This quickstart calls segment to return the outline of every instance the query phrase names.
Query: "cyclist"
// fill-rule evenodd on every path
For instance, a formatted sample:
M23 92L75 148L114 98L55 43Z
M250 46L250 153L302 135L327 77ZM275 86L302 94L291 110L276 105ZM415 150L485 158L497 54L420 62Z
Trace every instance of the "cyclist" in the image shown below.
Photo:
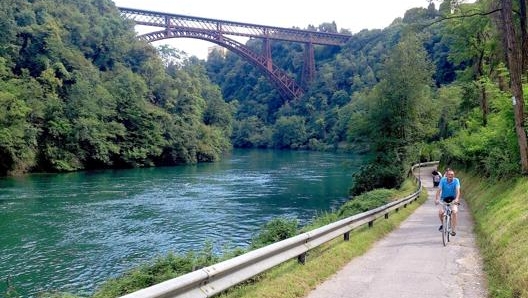
M457 213L458 211L457 204L460 198L460 184L459 179L454 177L454 172L452 169L448 169L444 176L440 181L438 189L436 193L435 200L435 204L439 206L439 216L441 224L438 230L440 231L443 229L442 222L444 211L444 209L439 200L441 200L447 203L454 202L451 206L452 212L452 230L451 235L455 237L456 233L455 230L457 222Z

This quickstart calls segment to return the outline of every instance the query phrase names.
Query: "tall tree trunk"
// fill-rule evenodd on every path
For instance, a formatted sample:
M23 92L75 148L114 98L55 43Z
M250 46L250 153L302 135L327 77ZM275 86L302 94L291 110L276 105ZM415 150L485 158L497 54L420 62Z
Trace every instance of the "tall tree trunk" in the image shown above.
M526 0L519 0L520 12L520 18L521 36L521 40L522 58L523 62L522 63L523 68L522 70L525 74L528 69L528 49L527 16L527 7Z
M528 149L527 138L524 126L524 101L521 78L522 74L522 68L523 64L521 50L516 38L515 29L513 23L512 0L501 0L501 15L504 23L502 30L505 38L503 39L505 42L504 47L507 57L510 76L511 88L513 96L513 103L515 123L515 127L520 151L521 165L521 172L528 175Z

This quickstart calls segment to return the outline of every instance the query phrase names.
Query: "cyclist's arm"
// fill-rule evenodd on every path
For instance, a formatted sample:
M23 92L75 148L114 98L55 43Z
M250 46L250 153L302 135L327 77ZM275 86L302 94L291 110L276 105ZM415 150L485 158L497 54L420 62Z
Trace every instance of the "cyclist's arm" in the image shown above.
M454 201L455 203L459 203L460 193L460 188L459 184L456 188L456 196Z
M436 192L435 201L435 205L438 205L439 203L439 199L441 194L441 190L442 188L443 187L439 186Z

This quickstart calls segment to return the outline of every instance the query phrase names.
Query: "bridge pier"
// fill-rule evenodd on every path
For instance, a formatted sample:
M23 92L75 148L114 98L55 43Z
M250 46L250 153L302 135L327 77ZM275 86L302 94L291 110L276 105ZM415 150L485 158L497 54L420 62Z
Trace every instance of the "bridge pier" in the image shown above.
M314 79L315 77L315 66L314 47L312 42L307 42L309 43L305 43L304 52L303 70L302 75L302 84L303 88L307 88Z
M265 58L266 67L268 71L272 71L273 70L273 66L271 52L271 46L270 39L268 38L264 38L263 45L263 50L262 48L264 58Z

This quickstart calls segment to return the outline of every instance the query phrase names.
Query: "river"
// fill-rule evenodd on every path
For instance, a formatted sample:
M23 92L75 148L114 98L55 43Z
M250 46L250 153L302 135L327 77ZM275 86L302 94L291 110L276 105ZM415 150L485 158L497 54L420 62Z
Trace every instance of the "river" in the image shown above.
M41 292L54 290L70 292L79 295L90 295L103 282L147 261L170 252L182 254L192 250L201 250L207 240L213 244L215 252L225 248L245 247L262 225L271 219L280 216L298 219L302 226L319 213L337 208L347 199L347 191L352 182L351 176L361 164L361 157L348 154L299 151L255 150L235 150L219 162L185 166L69 173L65 174L36 174L19 177L0 179L0 284L0 295L5 294L8 283L23 297L35 297Z

